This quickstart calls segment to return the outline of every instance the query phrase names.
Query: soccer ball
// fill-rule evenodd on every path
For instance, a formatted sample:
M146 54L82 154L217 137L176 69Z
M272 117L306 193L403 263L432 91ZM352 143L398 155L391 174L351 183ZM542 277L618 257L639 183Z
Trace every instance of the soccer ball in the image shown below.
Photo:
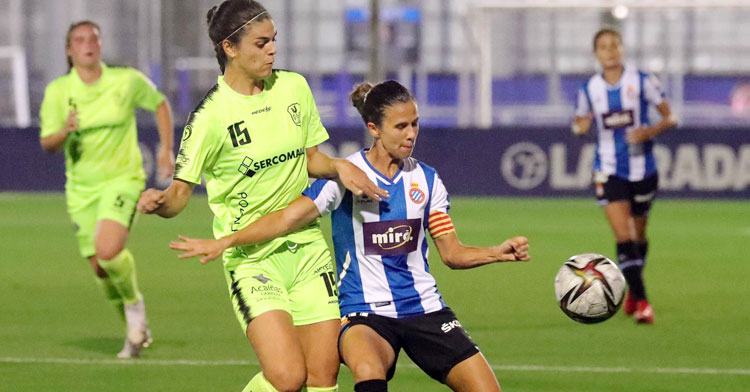
M624 277L617 265L605 256L598 254L589 253L572 256L565 262L558 272L555 281L555 293L561 309L569 318L582 323L596 323L604 321L616 313L623 301L626 284Z

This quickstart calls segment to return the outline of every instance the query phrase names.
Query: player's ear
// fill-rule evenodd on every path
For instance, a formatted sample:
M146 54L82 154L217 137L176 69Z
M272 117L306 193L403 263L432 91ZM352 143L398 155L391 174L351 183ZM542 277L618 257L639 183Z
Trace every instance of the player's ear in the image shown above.
M237 49L229 40L225 40L221 42L222 47L228 59L234 59L237 55Z
M377 126L373 123L372 122L368 122L367 125L369 131L372 137L373 136L375 138L379 138L380 136L380 131Z

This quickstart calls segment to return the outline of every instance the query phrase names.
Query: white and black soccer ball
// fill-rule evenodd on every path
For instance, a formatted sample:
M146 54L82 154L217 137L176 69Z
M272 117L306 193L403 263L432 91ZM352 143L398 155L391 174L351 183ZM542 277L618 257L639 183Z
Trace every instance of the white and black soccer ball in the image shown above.
M604 321L616 313L623 301L626 287L626 282L622 273L616 264L605 256L599 254L590 253L573 256L563 264L557 274L554 286L557 300L563 312L573 320L583 323L596 323Z

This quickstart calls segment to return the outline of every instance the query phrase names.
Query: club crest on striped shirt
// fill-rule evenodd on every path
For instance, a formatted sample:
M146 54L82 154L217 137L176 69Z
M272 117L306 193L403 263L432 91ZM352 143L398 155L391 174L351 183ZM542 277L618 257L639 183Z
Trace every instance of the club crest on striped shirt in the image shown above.
M411 183L411 188L409 191L409 196L412 201L416 204L420 204L424 202L425 198L425 195L423 191L419 189L419 184L417 183Z

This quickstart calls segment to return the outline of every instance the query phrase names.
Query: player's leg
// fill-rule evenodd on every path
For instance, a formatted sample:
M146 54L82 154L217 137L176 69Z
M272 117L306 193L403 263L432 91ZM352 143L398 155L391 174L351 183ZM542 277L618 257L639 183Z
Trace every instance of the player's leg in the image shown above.
M440 382L448 385L455 390L470 391L499 391L499 386L490 367L486 364L478 349L451 309L446 307L438 311L399 320L403 333L404 351L427 375ZM467 382L466 386L461 386L459 382Z
M307 378L306 385L308 391L337 391L337 378L339 367L339 358L336 344L339 332L340 320L336 279L329 250L325 240L320 240L305 244L288 243L284 254L283 266L292 268L283 268L292 283L289 292L290 307L296 331L301 343L307 369Z
M151 334L148 328L148 322L143 298L138 288L136 269L133 255L124 247L128 237L128 228L120 223L109 219L103 219L97 222L95 245L97 254L96 258L100 268L105 271L113 288L117 291L123 304L124 312L128 333L122 349L117 356L121 358L133 358L139 356L142 347L148 347L151 343Z
M105 271L100 267L96 256L89 256L88 259L94 271L97 285L100 287L106 298L113 306L115 310L122 320L125 321L124 304L121 295Z
M617 260L629 287L624 306L625 313L629 315L634 313L637 301L646 297L641 274L643 261L633 240L634 236L634 231L631 207L631 192L628 181L610 175L605 183L597 184L597 198L602 206L616 240L616 250Z
M94 241L96 223L97 217L98 197L82 195L68 192L67 196L68 210L75 227L77 241L81 255L88 260L94 272L96 283L102 290L106 298L113 306L124 322L125 318L122 298L119 292L105 270L101 268L97 259Z
M648 239L646 233L648 218L647 216L633 216L633 224L635 231L635 243L637 248L643 259L644 265L645 269L648 251Z
M134 259L129 250L125 248L131 226L135 213L135 207L143 186L143 181L125 178L112 180L104 186L98 203L96 227L94 238L95 251L99 264L108 274L119 291L126 305L131 305L140 301L140 294L138 290Z
M634 245L642 261L641 267L641 276L645 267L648 248L648 243L646 232L648 217L652 204L655 199L658 187L658 176L656 174L638 182L631 183L633 197L631 205L631 220L633 228L633 237ZM634 315L635 320L639 323L653 324L654 320L654 315L653 310L647 298L644 284L644 288L643 297L636 300Z
M644 263L644 269L646 263L648 251L648 241L646 232L648 220L648 216L652 205L656 197L658 189L658 174L655 174L641 181L633 184L633 190L632 215L634 230L634 240Z
M462 392L485 391L499 391L501 390L497 380L488 362L481 352L477 353L454 366L447 375L445 382L452 390Z
M303 387L306 377L305 359L300 342L293 324L285 280L277 269L286 259L280 258L277 251L263 260L250 262L241 257L225 259L225 265L230 267L225 272L230 297L238 322L251 344L261 366L261 372L251 379L244 390L253 392L296 391Z
M271 310L254 317L247 327L246 334L260 363L262 374L256 375L244 391L298 391L304 386L306 377L305 359L302 348L293 324L291 315L284 310Z
M139 194L143 187L143 181L125 178L110 181L101 192L98 208L94 244L99 266L107 273L113 285L119 292L124 304L124 309L128 333L123 349L117 356L124 358L138 357L141 348L150 345L151 339L143 297L139 291L134 257L125 246L129 236L129 230L132 223Z
M340 322L339 318L306 325L300 325L295 327L301 343L307 369L307 379L306 383L308 391L337 391L337 378L339 367L339 359L336 344L339 332Z
M364 323L378 322L380 320L361 320L367 318L378 318L371 315L367 317L356 316L344 319L346 323L351 322L355 325L345 325L339 343L341 358L353 374L356 392L374 392L387 390L387 380L393 376L397 354L397 349L384 337L370 326ZM395 336L389 339L394 340ZM375 325L379 329L384 329Z
M126 305L133 304L139 301L138 290L133 255L124 247L128 237L128 228L120 223L110 219L102 219L97 222L95 232L95 243L96 257L99 267L109 276L113 283L120 293Z

